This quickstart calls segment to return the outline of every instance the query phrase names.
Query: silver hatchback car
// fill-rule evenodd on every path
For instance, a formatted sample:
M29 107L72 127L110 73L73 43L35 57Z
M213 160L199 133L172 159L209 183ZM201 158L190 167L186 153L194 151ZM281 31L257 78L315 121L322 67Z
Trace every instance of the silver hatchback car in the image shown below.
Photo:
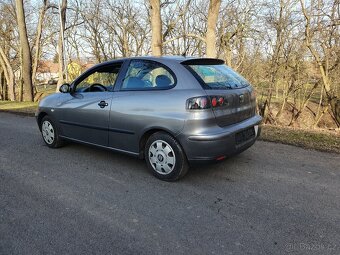
M60 88L60 92L46 97L40 102L36 117L44 142L51 148L60 147L66 140L93 145L128 154L145 159L149 168L155 176L162 180L171 181L177 180L186 174L190 164L204 162L216 162L243 151L253 145L260 132L261 117L256 114L256 104L255 93L251 85L242 77L218 59L174 57L136 57L114 60L99 64L89 69L70 84L63 84Z

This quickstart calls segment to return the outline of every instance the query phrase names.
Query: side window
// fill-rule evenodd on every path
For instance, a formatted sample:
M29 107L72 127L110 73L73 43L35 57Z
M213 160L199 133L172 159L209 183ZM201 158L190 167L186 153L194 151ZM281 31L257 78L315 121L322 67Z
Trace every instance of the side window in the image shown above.
M111 65L109 66L105 66L96 70L96 71L92 73L87 76L82 80L76 84L76 92L99 92L112 91L119 72L121 65Z
M153 61L145 60L132 60L129 67L125 78L122 86L122 90L149 90L166 89L170 88L174 86L176 81L175 77L169 69L161 64Z

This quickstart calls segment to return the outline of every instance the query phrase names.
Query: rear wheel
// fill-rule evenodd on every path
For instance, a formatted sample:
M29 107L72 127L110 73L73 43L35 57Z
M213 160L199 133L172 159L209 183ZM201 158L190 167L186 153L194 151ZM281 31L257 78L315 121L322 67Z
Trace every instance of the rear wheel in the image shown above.
M58 128L57 127L53 120L50 117L46 116L41 120L41 131L43 139L46 145L51 148L56 148L60 147L64 144L63 142L59 136Z
M183 150L180 145L173 137L168 134L164 132L157 132L150 136L146 144L145 149L145 157L147 164L149 168L156 177L162 180L169 181L174 181L179 179L184 176L187 172L189 167L186 157Z

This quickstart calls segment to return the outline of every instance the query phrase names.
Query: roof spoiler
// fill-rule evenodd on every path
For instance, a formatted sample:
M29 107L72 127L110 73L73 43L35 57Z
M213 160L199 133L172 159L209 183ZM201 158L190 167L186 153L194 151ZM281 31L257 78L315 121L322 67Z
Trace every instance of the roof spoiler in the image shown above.
M225 63L226 62L220 59L210 58L192 58L194 59L190 59L182 61L181 64L186 65L220 65Z

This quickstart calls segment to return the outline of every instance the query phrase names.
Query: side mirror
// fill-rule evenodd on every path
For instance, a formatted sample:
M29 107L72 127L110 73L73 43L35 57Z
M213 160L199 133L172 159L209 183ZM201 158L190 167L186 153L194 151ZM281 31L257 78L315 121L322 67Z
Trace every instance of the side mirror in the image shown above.
M60 92L63 93L69 93L70 91L70 84L66 83L64 84L62 84L59 89Z

